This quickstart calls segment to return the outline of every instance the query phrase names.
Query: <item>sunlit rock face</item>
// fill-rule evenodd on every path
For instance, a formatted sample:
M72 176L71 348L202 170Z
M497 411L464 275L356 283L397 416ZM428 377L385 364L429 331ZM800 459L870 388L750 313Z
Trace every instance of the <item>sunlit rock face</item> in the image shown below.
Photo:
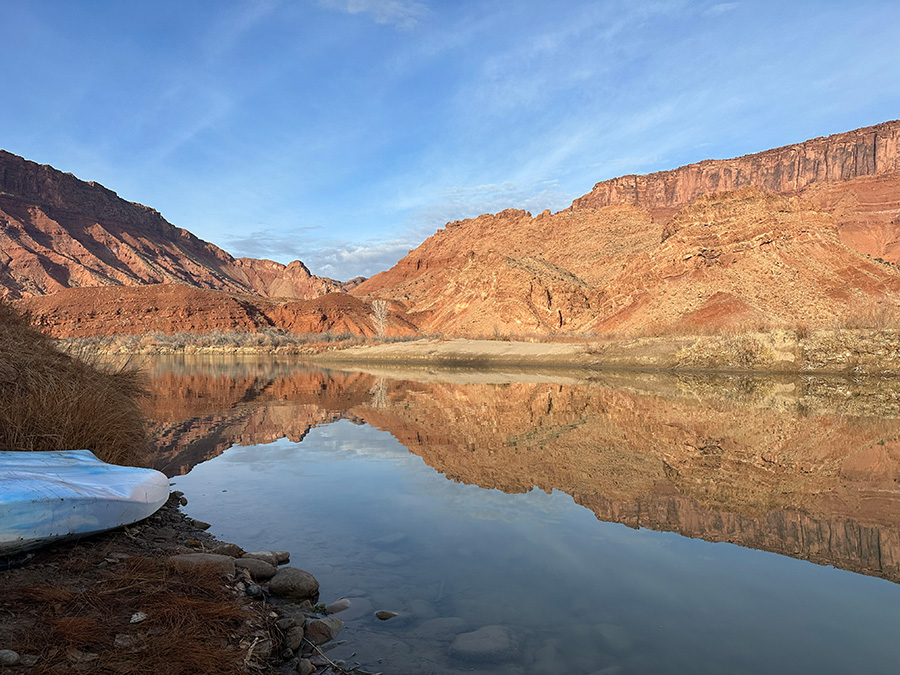
M235 372L158 370L151 382L150 428L158 444L156 466L176 475L232 446L266 443L285 437L300 442L310 428L344 418L383 429L449 479L515 494L534 489L563 491L604 520L762 549L900 581L900 412L896 385L821 379L622 377L604 382L503 382L459 384L438 375L429 382L386 378L363 373L335 374L283 365L270 370Z
M845 182L859 177L887 174L900 171L900 120L885 123L731 159L702 161L672 170L643 175L629 175L597 183L591 192L573 201L572 209L599 208L615 204L630 204L649 209L669 209L681 207L701 196L748 186L778 193L795 193L813 184Z
M0 296L12 299L50 294L66 288L114 285L135 286L149 284L181 283L192 287L271 297L310 298L345 289L344 283L312 275L300 260L287 265L271 261L246 258L236 259L223 250L166 221L157 210L125 200L98 183L84 181L46 165L39 165L0 149Z

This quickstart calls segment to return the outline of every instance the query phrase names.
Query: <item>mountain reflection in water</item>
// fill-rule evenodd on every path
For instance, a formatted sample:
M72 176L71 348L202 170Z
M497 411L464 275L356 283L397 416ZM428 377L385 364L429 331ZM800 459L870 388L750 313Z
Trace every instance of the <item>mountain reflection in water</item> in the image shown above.
M174 477L236 445L266 444L284 437L300 442L312 427L344 419L385 430L448 479L513 493L559 489L603 520L774 552L900 582L900 383L887 380L858 381L830 378L707 377L648 374L581 375L573 373L428 372L338 372L278 359L189 361L158 359L151 363L149 419L156 450L152 465Z

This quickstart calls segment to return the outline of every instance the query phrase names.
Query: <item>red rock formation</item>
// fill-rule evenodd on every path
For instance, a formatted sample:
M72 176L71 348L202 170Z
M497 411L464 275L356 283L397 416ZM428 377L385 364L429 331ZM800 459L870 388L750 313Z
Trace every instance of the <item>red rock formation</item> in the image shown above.
M239 331L254 332L264 329L275 329L290 333L350 333L361 336L373 336L377 332L371 305L357 298L341 293L333 293L311 300L287 302L189 287L179 284L161 284L145 286L111 286L65 289L51 295L30 297L15 301L16 306L32 314L37 325L51 335L62 338L119 335L138 335L155 332L166 334ZM400 309L392 309L384 333L389 336L413 334L415 328Z
M354 294L404 301L413 319L424 331L488 335L496 332L518 334L560 332L635 333L743 325L761 326L830 325L846 323L875 303L900 306L900 271L843 245L834 218L806 199L782 197L745 187L734 192L705 196L680 209L667 225L656 223L648 212L629 205L568 211L534 218L522 211L508 211L448 225L386 272L376 275L356 288Z
M649 209L669 209L681 207L701 196L747 186L757 187L771 192L790 193L797 192L814 183L830 183L847 181L862 176L880 175L900 171L900 119L876 125L732 159L703 161L674 169L645 175L629 175L597 183L591 192L573 201L572 209L599 208L615 204L631 204Z
M0 296L12 299L49 294L69 287L179 283L195 287L273 297L309 298L346 288L342 283L312 275L299 260L287 266L267 260L236 259L217 247L166 221L156 210L122 199L114 192L94 182L85 182L45 165L40 165L0 150Z

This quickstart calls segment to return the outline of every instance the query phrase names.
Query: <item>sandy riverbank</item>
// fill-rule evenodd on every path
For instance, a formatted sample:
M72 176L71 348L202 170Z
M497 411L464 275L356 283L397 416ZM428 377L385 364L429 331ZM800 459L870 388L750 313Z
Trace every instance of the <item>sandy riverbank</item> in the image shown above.
M887 375L900 375L900 330L843 329L806 331L778 330L765 333L742 333L730 335L672 336L629 338L590 339L561 342L531 342L455 339L373 344L325 351L310 357L315 362L346 365L352 364L466 367L514 367L665 370L689 371L754 372Z

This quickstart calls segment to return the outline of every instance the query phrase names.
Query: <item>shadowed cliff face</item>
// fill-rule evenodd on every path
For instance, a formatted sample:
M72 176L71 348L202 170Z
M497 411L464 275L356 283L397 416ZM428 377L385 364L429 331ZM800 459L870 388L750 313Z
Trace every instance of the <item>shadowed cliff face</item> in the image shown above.
M158 444L156 466L175 476L235 445L254 445L287 438L299 443L311 427L344 418L385 430L449 479L515 494L536 488L565 491L600 519L765 550L900 581L900 391L896 383L817 379L718 378L650 376L577 384L532 383L462 384L385 379L359 373L330 373L286 365L233 369L157 367L151 379L151 431Z

